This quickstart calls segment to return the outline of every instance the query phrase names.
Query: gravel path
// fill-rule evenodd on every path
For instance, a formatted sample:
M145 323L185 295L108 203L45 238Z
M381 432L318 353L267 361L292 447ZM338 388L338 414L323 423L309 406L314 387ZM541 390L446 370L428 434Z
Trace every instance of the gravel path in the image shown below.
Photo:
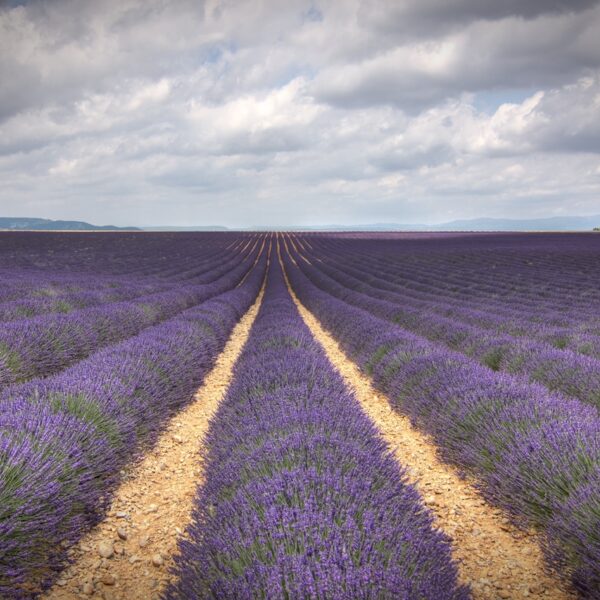
M190 519L196 490L203 482L201 456L202 441L210 421L231 382L233 367L246 341L261 304L264 286L257 300L236 326L212 370L195 396L194 402L173 418L151 451L125 473L121 484L114 494L114 499L105 519L69 551L74 563L64 571L55 585L43 598L54 600L68 600L93 597L109 600L154 600L169 580L169 571L178 541Z
M262 290L255 303L235 328L225 348L192 404L172 420L152 450L126 473L105 519L70 550L73 563L44 598L55 600L94 597L110 600L156 600L170 577L168 571L180 537L189 521L196 489L202 484L201 442L210 421L229 385L233 367L246 341L262 300ZM515 529L500 510L486 503L471 483L460 478L453 468L439 461L434 446L425 435L414 429L407 418L392 411L386 399L373 388L369 380L343 353L336 342L290 291L303 318L379 430L399 461L408 468L410 481L416 485L435 514L438 526L452 538L454 555L459 563L461 581L471 584L474 598L487 600L529 598L552 600L573 598L563 590L558 578L545 572L540 549L534 534Z
M319 322L297 299L288 284L288 288L304 320L331 360L376 426L400 463L408 469L410 482L415 484L434 513L438 527L452 539L453 555L458 562L461 582L470 584L476 600L518 599L523 598L553 600L575 598L564 590L558 577L545 571L541 549L534 534L515 528L501 510L489 505L470 482L460 478L456 470L437 458L435 447L428 437L412 427L408 418L393 411L385 397L374 389L369 380L343 352L333 337L322 328Z

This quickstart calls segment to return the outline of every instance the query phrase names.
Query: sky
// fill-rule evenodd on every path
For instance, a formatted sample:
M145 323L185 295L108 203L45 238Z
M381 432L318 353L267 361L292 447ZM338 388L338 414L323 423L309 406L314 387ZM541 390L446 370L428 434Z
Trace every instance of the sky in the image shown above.
M431 223L474 217L542 217L600 214L600 2L587 0L49 0L0 1L0 215L86 220L97 224L136 225L222 225L233 227L334 224Z

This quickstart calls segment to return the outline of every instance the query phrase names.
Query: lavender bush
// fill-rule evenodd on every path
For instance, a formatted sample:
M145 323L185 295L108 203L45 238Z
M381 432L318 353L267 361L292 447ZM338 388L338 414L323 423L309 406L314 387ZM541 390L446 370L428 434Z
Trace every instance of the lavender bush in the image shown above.
M100 517L108 502L120 467L130 460L141 443L150 443L170 415L188 402L210 368L236 322L256 296L264 276L266 258L264 254L242 285L190 309L123 342L102 350L55 376L8 387L0 397L0 598L30 598L51 582L65 558L65 545L74 541Z
M461 236L448 240L441 235L418 246L405 239L395 240L387 252L385 241L378 237L360 241L354 240L337 250L331 244L331 236L312 240L311 249L299 239L293 242L311 257L326 256L326 262L318 261L320 267L333 266L333 273L341 271L357 278L367 294L381 290L392 293L402 305L426 310L461 321L504 333L547 341L558 348L568 348L584 354L600 357L600 320L594 307L600 300L597 291L597 261L594 254L599 248L585 236L542 236L541 242L533 236ZM443 246L443 252L438 252L438 245Z
M544 385L552 391L557 391L600 408L600 361L590 357L580 355L570 350L559 350L546 343L512 336L487 330L424 310L412 308L393 296L391 302L389 293L378 293L376 297L372 297L372 288L358 279L335 271L331 267L317 263L318 267L299 260L298 265L316 285L336 297L368 311L377 316L391 321L431 340L443 343L455 350L462 352L495 370L501 370L520 375Z
M0 331L0 384L21 382L36 376L46 376L57 372L101 348L138 333L145 328L163 321L192 306L234 287L251 267L255 258L255 253L242 260L240 256L230 260L225 266L227 271L212 283L178 286L174 289L129 301L113 303L72 312L66 315L50 314L5 324ZM218 269L218 273L222 272L223 266Z
M154 233L150 235L137 233L51 233L11 232L0 235L1 274L10 278L15 285L0 290L0 301L21 297L22 286L18 284L19 278L25 278L23 284L27 289L27 280L33 275L56 273L62 277L95 274L102 274L132 278L151 277L167 281L211 269L241 251L246 242L255 240L254 234L206 233L200 235L193 233Z
M345 350L373 379L376 386L388 395L393 408L409 416L419 427L432 435L444 458L476 475L486 496L510 511L517 522L535 526L543 533L546 553L549 561L570 576L576 589L585 597L596 598L600 593L600 561L598 495L600 488L600 423L596 409L551 393L545 388L478 365L464 356L434 344L374 316L367 311L336 299L315 286L298 267L287 260L286 264L294 289L304 303L339 341Z
M165 593L165 599L232 598L395 598L436 600L466 598L469 592L458 586L447 539L432 527L432 520L414 488L410 486L355 398L351 395L300 318L285 287L278 263L272 263L263 305L243 353L235 369L234 380L210 427L204 487L199 491L188 540L181 543L182 554L177 559L178 581Z

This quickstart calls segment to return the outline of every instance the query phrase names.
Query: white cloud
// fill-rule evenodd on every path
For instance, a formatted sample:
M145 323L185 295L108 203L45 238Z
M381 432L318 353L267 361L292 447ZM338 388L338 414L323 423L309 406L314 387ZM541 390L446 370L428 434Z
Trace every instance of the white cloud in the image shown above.
M580 212L600 212L598 165L600 149L600 10L597 3L582 0L567 4L541 0L530 3L423 0L394 3L383 0L295 0L287 4L268 0L151 0L34 2L0 10L0 213L137 223L219 222L227 225L378 221L423 221L474 215L556 213L569 197ZM487 112L476 108L480 91L498 100ZM505 101L505 94L518 90L521 100Z

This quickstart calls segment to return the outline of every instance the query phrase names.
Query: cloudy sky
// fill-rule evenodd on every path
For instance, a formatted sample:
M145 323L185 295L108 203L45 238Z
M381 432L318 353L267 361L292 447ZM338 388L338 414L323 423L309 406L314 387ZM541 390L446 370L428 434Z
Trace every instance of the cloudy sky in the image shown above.
M528 217L600 213L600 2L588 0L170 0L0 0L0 215L82 219L97 223L152 225L220 224L230 226L384 222L417 223L483 216Z

